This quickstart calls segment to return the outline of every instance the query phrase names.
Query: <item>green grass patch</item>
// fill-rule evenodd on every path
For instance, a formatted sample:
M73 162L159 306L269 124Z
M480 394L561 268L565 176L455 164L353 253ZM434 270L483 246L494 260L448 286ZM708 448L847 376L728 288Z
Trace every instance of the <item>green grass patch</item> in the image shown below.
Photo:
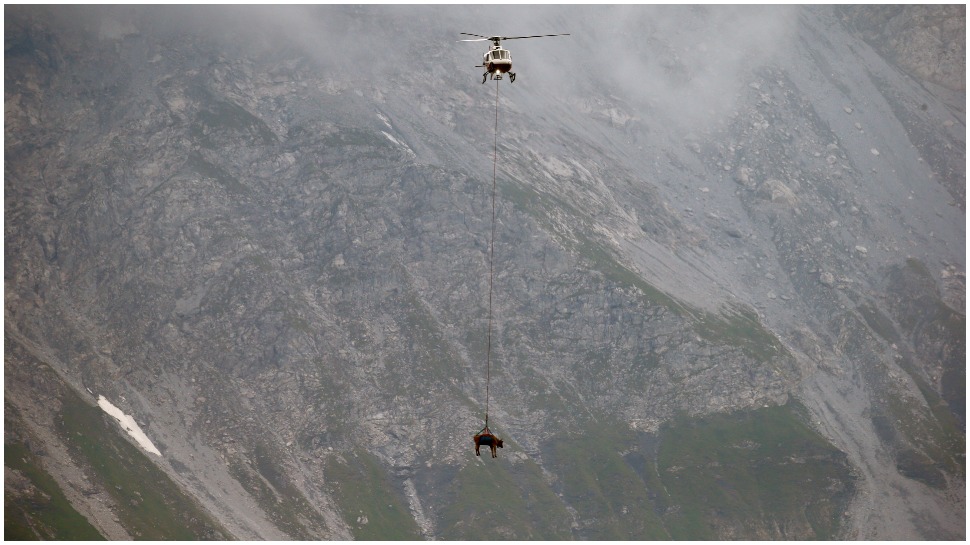
M856 308L860 313L868 326L881 337L888 342L892 343L896 343L900 341L900 336L896 331L891 320L874 306L868 303L863 303Z
M104 489L117 507L116 513L123 526L136 539L171 540L226 539L230 535L210 518L194 499L185 493L139 449L121 436L122 431L98 407L87 404L71 391L66 389L61 399L62 407L55 420L58 433L63 437L74 460L90 469L89 477Z
M965 442L946 427L949 422L939 420L937 415L930 411L918 400L906 395L894 384L883 392L882 398L886 401L887 416L873 415L873 421L878 430L883 429L880 435L887 443L897 447L896 458L897 468L903 476L920 481L929 486L941 488L947 484L940 470L945 468L953 472L962 472L958 460L963 450L957 451ZM924 399L929 402L925 396L931 392L923 391Z
M941 395L948 405L952 413L965 424L966 406L966 317L945 304L939 294L936 280L925 265L917 259L909 258L904 266L896 266L889 269L887 275L890 311L922 359L942 363L943 375L941 379Z
M942 489L946 487L946 478L936 463L923 453L913 449L903 449L895 454L896 463L896 467L900 474L908 478L919 481L931 487Z
M333 456L328 459L324 472L327 481L332 483L332 494L355 540L421 540L420 530L410 514L407 500L382 468L380 462L372 455L361 449L343 459Z
M854 491L854 480L845 456L805 423L804 408L793 402L787 405L693 419L679 417L662 429L656 467L670 498L672 508L665 517L666 527L674 539L724 539L741 537L760 539L833 539L838 537L842 515Z
M698 335L710 341L737 347L754 360L765 362L786 354L787 350L774 335L763 326L754 311L746 307L732 306L718 313L705 312L680 302L649 283L627 265L623 264L614 250L586 236L591 231L589 220L577 209L563 200L553 196L540 193L525 185L512 183L500 184L503 196L532 217L548 232L554 235L568 249L577 253L592 269L600 272L606 280L621 285L635 288L646 306L662 306L677 315L693 321Z
M931 448L927 450L927 455L938 464L948 471L961 476L965 474L966 439L961 424L949 409L946 403L930 386L927 382L915 374L910 372L929 406L935 422L927 430L931 435Z
M896 438L894 430L898 431L910 446L901 449L896 456L897 467L903 475L939 488L946 486L941 470L957 476L965 475L965 435L962 430L961 424L938 393L912 368L912 364L904 359L902 366L917 385L926 403L926 407L921 403L903 396L901 392L887 391L885 396L890 417L873 418L875 423L885 430L881 434L891 444ZM896 425L889 424L891 418Z
M618 451L619 447L634 443L633 433L623 424L594 423L580 433L559 436L550 442L544 454L555 467L560 481L562 500L576 510L579 523L575 537L584 540L671 540L658 513L664 500L657 501L657 496L663 493L656 478L648 483L636 469Z
M640 292L642 297L648 304L663 306L680 315L691 314L686 307L645 280L630 268L619 261L615 251L600 244L584 235L591 231L591 223L588 217L568 202L552 195L538 192L525 184L509 183L501 183L499 188L504 198L536 220L543 229L555 236L568 249L575 252L609 280L622 285L636 287Z
M267 124L240 106L227 101L213 100L203 109L199 111L194 122L190 128L190 135L204 146L210 149L214 149L218 146L214 136L219 133L246 134L259 143L266 145L276 144L279 140Z
M499 449L499 458L491 459L488 449L482 449L481 461L469 459L449 484L443 495L438 516L438 524L441 540L562 540L571 538L569 516L561 502L542 478L542 471L531 459L514 463L508 459L510 448L516 448L507 440L505 449ZM468 457L474 457L474 452L469 439Z
M105 539L93 525L82 515L76 511L52 476L44 470L40 461L24 444L4 441L4 467L18 471L27 478L31 486L17 494L12 493L9 486L5 486L4 532L4 540L101 540Z
M780 356L790 355L787 350L773 333L764 328L755 312L749 308L740 306L736 306L726 309L717 314L704 312L696 323L696 332L709 341L721 343L738 348L749 357L759 362L768 362Z
M205 160L199 152L195 151L190 154L186 162L186 166L205 178L211 179L223 186L227 192L233 195L245 195L251 193L250 189L225 170Z
M250 264L254 266L260 273L267 274L272 272L274 268L269 259L262 255L249 255L240 260L240 265L243 266Z
M291 329L293 329L309 335L313 333L313 330L308 321L304 318L292 312L286 312L284 315L284 320L287 326Z
M356 146L386 148L392 146L391 142L382 134L378 132L348 127L343 127L335 132L327 135L323 140L323 144L329 147L339 147Z

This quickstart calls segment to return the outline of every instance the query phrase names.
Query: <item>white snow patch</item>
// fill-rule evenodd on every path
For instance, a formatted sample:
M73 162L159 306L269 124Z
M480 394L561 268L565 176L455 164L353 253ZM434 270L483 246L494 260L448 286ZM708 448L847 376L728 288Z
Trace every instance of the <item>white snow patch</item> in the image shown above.
M387 132L382 130L381 132L393 143L400 146L405 147L407 147L399 141L390 134Z
M382 130L381 132L394 144L402 148L406 151L408 156L412 158L416 157L415 152L406 144L400 141L393 136L387 132Z
M386 125L388 129L392 129L393 130L392 126L389 121L389 120L386 116L379 112L378 111L377 115L380 120Z
M125 430L142 448L148 452L161 456L160 452L148 438L131 416L127 415L107 400L103 395L99 395L98 400L98 404L104 411L117 420Z

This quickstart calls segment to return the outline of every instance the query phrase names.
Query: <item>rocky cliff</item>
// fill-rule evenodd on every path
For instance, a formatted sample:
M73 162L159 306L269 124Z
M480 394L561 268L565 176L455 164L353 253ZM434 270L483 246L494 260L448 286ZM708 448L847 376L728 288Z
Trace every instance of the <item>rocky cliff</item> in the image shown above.
M507 7L509 29L480 28L490 15L485 7L161 8L21 8L5 10L5 513L5 537L321 539L475 539L487 534L509 539L964 539L965 512L965 89L955 83L965 67L965 7L879 9L681 7ZM490 425L507 442L498 459L475 458L470 441L483 419L495 104L499 110ZM480 85L480 44L457 43L458 32L571 33L569 37L510 42L518 78ZM146 452L96 405L100 395L131 417L162 455Z

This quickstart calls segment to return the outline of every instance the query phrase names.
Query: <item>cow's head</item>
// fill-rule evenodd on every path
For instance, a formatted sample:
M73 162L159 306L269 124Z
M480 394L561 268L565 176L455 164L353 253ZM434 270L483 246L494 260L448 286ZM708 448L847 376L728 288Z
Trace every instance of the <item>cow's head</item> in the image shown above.
M496 438L497 439L496 444L497 447L500 448L504 448L504 445L503 440Z

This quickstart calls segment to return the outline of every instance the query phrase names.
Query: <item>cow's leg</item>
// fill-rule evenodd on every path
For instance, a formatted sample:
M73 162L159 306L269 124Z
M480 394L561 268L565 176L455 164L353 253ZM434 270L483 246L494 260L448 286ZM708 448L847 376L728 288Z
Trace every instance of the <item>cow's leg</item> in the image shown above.
M476 456L480 456L480 446L477 442L475 445L475 452Z
M497 454L496 445L494 441L491 446L491 450L492 458L497 458Z

